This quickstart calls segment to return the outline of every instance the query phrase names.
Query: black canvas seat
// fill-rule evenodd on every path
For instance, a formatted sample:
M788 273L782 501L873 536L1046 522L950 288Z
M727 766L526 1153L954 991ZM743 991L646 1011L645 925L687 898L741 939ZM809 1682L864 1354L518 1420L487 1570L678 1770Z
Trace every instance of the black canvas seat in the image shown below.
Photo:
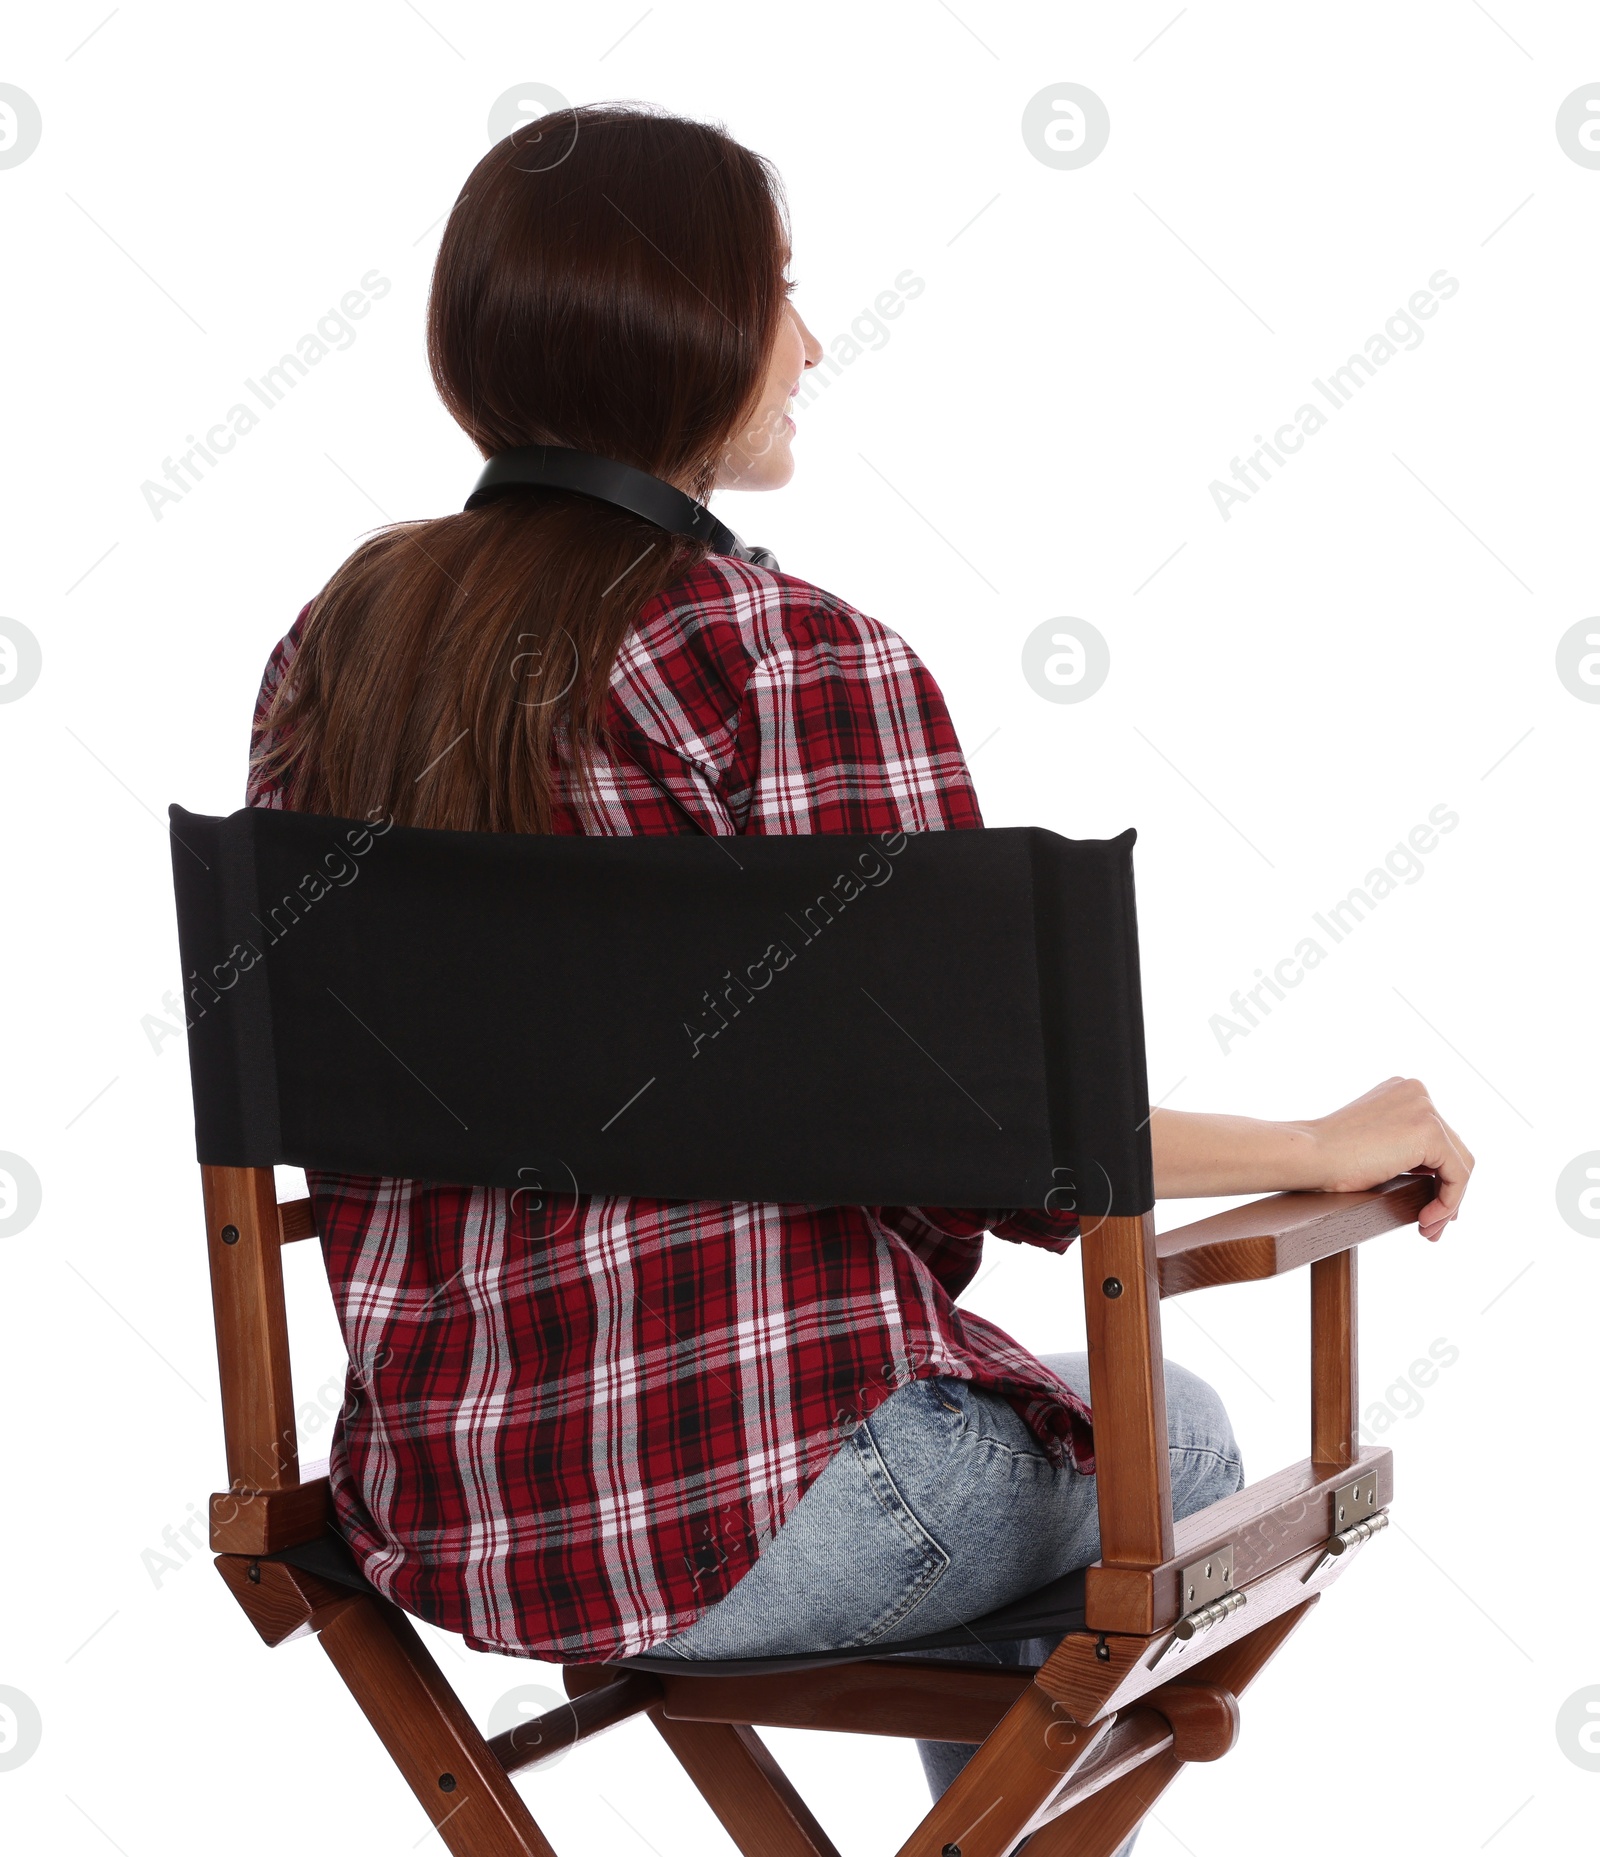
M976 1644L999 1644L1052 1636L1084 1627L1084 1573L1079 1569L973 1621L891 1644L748 1659L692 1660L645 1654L613 1661L618 1668L707 1676L763 1674L819 1668L841 1663L889 1658L899 1654L961 1648ZM345 1539L331 1527L314 1539L260 1558L290 1564L352 1591L378 1595L378 1589L365 1577Z

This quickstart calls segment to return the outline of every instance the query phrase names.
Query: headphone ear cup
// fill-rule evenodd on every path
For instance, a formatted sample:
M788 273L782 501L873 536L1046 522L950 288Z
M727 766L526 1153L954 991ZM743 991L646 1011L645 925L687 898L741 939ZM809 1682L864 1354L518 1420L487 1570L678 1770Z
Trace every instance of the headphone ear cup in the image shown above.
M735 558L770 571L781 571L775 554L770 550L761 546L746 543L736 535L734 539L734 547L728 552Z

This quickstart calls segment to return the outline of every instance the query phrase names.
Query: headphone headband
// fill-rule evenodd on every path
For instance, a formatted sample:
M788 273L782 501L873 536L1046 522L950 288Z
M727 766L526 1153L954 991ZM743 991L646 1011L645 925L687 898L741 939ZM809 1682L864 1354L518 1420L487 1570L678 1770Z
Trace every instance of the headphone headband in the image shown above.
M528 445L490 456L463 508L472 510L504 488L519 485L554 487L580 493L629 511L668 531L706 543L713 552L749 559L756 551L747 550L736 533L718 520L703 504L663 480L623 463L564 447Z

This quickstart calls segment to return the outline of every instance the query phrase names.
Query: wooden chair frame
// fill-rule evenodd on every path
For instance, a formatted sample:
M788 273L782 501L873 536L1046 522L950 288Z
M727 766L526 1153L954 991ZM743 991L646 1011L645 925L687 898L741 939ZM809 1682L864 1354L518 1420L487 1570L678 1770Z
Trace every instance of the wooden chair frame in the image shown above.
M647 1714L745 1857L837 1857L833 1846L757 1736L757 1727L780 1726L979 1743L977 1753L900 1849L897 1857L1002 1857L1030 1832L1029 1857L1110 1857L1186 1762L1219 1759L1237 1738L1240 1694L1385 1517L1393 1482L1392 1454L1358 1440L1357 1246L1414 1219L1435 1190L1433 1180L1406 1176L1364 1193L1276 1195L1158 1236L1152 1215L1086 1221L1082 1239L1102 1558L1086 1575L1086 1629L1069 1633L1039 1670L885 1658L756 1675L567 1666L569 1704L489 1740L474 1725L406 1616L389 1602L262 1556L316 1539L333 1520L326 1477L301 1478L292 1394L280 1248L315 1234L309 1200L278 1202L270 1168L202 1167L229 1482L210 1502L211 1541L222 1577L269 1646L314 1631L451 1852L460 1857L555 1857L509 1775L635 1715ZM1263 1279L1305 1266L1311 1273L1311 1421L1310 1456L1173 1525L1161 1339L1160 1300L1204 1287Z

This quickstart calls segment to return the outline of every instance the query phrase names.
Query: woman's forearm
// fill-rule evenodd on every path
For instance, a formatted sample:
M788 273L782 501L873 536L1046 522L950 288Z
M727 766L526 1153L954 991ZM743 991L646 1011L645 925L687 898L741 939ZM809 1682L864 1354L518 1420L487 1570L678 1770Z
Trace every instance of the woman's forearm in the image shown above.
M1435 1239L1457 1212L1474 1164L1472 1156L1439 1114L1424 1086L1415 1080L1390 1078L1336 1111L1308 1121L1266 1121L1227 1115L1153 1109L1150 1123L1156 1198L1180 1198L1296 1190L1356 1191L1408 1172L1425 1171L1436 1176L1436 1194L1418 1216L1424 1235Z
M1150 1120L1156 1197L1181 1198L1266 1192L1319 1187L1316 1134L1311 1124L1259 1120L1243 1116L1155 1109Z

